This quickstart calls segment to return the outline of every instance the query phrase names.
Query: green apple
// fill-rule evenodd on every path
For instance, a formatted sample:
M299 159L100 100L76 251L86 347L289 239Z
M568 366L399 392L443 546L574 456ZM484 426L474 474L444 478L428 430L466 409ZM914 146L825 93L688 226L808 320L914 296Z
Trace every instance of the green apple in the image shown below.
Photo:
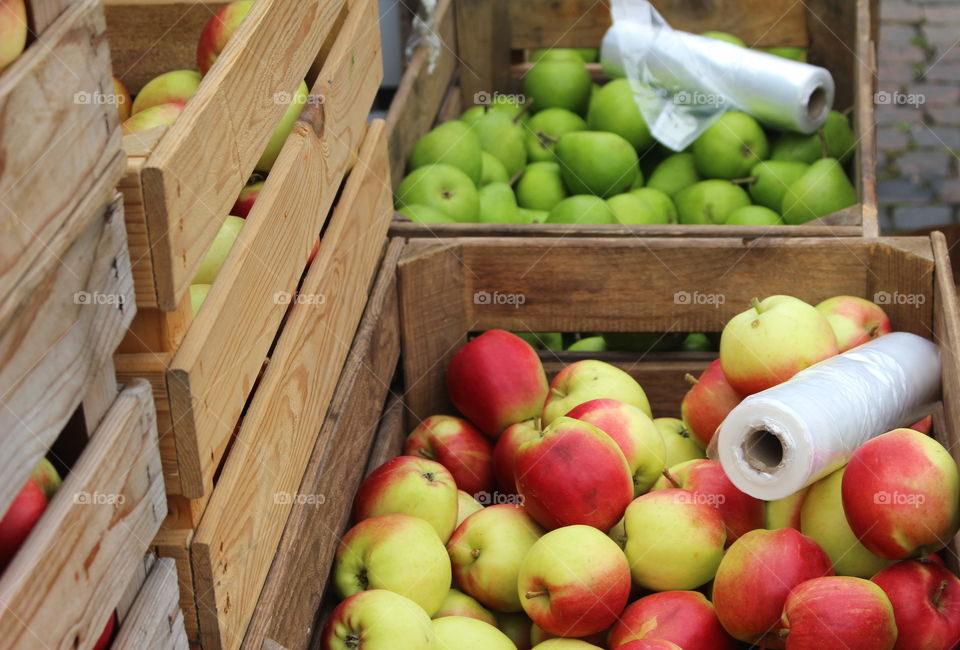
M396 191L396 204L398 211L402 211L406 205L416 204L428 206L446 215L457 222L474 222L478 220L479 206L479 198L477 189L469 177L456 167L444 164L437 164L414 170L401 182Z
M606 200L619 223L627 225L662 224L668 223L666 215L651 206L643 199L631 193L614 196Z
M611 133L591 131L577 131L562 136L557 144L556 152L565 184L572 194L592 194L602 197L607 197L622 193L631 188L638 172L638 157L636 151L630 143L618 135Z
M799 531L801 527L801 516L803 504L809 491L809 486L789 496L777 500L765 502L765 528L769 530L776 530L782 528L793 528Z
M542 350L563 350L563 341L561 333L515 332L516 335L525 341L535 349Z
M782 57L788 59L800 62L807 62L807 52L806 48L796 47L772 47L766 49L767 53Z
M497 182L509 183L510 177L502 163L497 158L485 151L481 151L482 169L481 177L479 187L492 183Z
M802 162L782 160L761 161L750 170L751 179L747 186L751 197L756 204L778 212L782 207L783 199L788 187L804 175L809 168L808 164Z
M549 211L528 209L521 206L518 209L521 223L545 223L550 215Z
M582 338L572 344L566 349L570 351L593 352L606 350L606 342L603 336L598 335Z
M559 417L563 416L579 405L595 399L612 399L621 401L636 407L645 413L648 417L653 417L644 389L626 372L608 363L596 360L584 360L568 365L554 377L543 408L542 423L545 427Z
M338 605L331 614L322 634L323 649L328 650L422 650L435 648L436 639L430 618L418 604L407 598L386 590L377 589L359 592Z
M649 187L641 187L630 191L629 194L637 197L643 200L660 215L658 218L658 223L678 223L678 215L676 207L670 196L660 190Z
M750 199L746 191L739 186L727 180L714 179L698 182L678 193L675 198L680 223L687 224L724 224L729 215L736 210L750 205Z
M131 116L153 106L168 103L185 103L193 96L200 84L202 78L199 72L191 70L176 70L159 75L151 80L141 89L132 105Z
M756 163L767 158L769 154L769 144L763 129L755 119L745 113L737 111L731 111L724 114L696 139L693 145L693 153L698 171L703 176L708 178L731 179L746 177Z
M39 461L34 470L32 476L37 479L49 503L61 485L63 481L59 473L50 461L45 457Z
M398 211L413 222L418 223L456 223L456 220L436 209L426 205L413 204L404 206Z
M431 525L420 518L402 514L390 514L365 519L348 531L340 542L334 559L333 574L334 585L339 596L345 598L369 589L385 589L409 598L421 607L430 617L439 609L451 588L451 572L449 558L442 542Z
M532 116L526 126L525 141L530 162L543 161L556 161L555 146L560 137L570 132L586 130L587 126L585 121L577 114L562 108L548 108Z
M537 112L551 108L562 108L582 115L586 110L590 98L592 83L590 75L582 61L546 60L534 64L524 77L523 84L523 91L528 101L533 101L533 110Z
M547 49L539 49L533 50L530 56L530 62L537 62L545 59L550 60L563 60L574 61L578 60L587 63L597 62L599 57L599 50L596 48L551 48Z
M287 139L294 127L307 103L308 97L308 88L306 82L302 81L295 92L282 118L273 133L267 145L255 167L256 170L265 173L269 173L278 157Z
M677 418L661 417L653 420L665 444L665 467L670 467L686 461L705 458L704 450L698 445L681 419Z
M481 183L483 167L480 139L470 126L460 120L453 120L441 124L423 136L415 143L410 157L409 166L411 170L439 163L451 165L461 170L475 183Z
M510 116L503 111L489 111L476 121L471 128L478 137L482 150L492 155L501 162L511 178L523 169L527 161L524 127L516 124Z
M789 186L784 196L781 211L784 223L798 225L834 213L857 203L857 193L839 162L832 158L824 158L812 164L805 174Z
M552 208L544 223L601 224L613 224L617 223L615 215L609 206L603 199L590 195L575 195L562 200Z
M494 615L475 599L455 589L450 589L441 606L433 616L433 619L452 616L461 616L475 619L497 627L497 620Z
M593 131L604 131L618 134L626 140L636 149L642 151L653 145L655 141L634 98L634 92L629 79L616 79L602 87L590 103L587 119L587 127Z
M698 182L701 178L697 170L695 159L692 153L687 152L670 155L656 166L647 182L647 188L656 189L675 199L677 194L684 189Z
M718 31L707 31L700 34L701 36L714 39L719 40L743 47L747 47L744 41L738 37L726 32Z
M644 174L641 168L638 165L637 173L634 181L630 188L631 191L643 188L644 184Z
M707 334L694 332L687 335L684 339L681 348L684 351L716 351L716 347Z
M534 162L528 165L516 186L516 194L519 205L524 208L549 212L561 201L567 197L567 193L563 181L559 164L555 162L543 161L545 162Z
M768 208L756 205L751 205L738 208L728 215L725 224L730 225L749 225L753 226L772 225L782 225L783 222L779 214Z
M477 105L468 109L462 113L459 119L463 122L470 126L472 126L482 117L487 113L488 107L484 105Z
M212 285L216 277L223 265L239 234L245 223L244 219L231 215L225 219L214 240L204 257L195 275L191 284L205 284Z
M787 161L803 163L808 165L820 159L823 154L823 144L818 133L804 134L792 132L784 132L771 147L770 159L774 161Z
M458 490L458 513L456 526L459 527L467 517L483 509L484 505L479 503L473 496L467 493L462 490Z
M212 284L191 284L189 288L191 304L191 312L194 317L197 315L206 299L212 287Z
M478 193L479 199L479 223L515 223L520 220L518 210L516 195L508 183L492 183L480 188Z
M145 131L162 126L171 126L183 111L185 104L181 103L167 103L150 107L124 121L121 129L122 135L129 135Z
M472 618L461 616L447 616L434 619L432 623L436 639L435 644L424 650L517 650L516 645L502 632L495 625Z
M837 111L830 111L822 131L828 157L837 159L842 163L847 161L855 152L857 141L847 116Z

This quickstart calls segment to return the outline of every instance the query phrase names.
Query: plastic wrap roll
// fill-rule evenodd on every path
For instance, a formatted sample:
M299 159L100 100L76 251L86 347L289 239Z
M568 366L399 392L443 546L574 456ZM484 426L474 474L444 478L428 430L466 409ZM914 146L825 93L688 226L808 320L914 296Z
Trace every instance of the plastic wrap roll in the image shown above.
M939 349L934 343L913 334L899 332L890 334L808 368L782 384L748 397L727 416L716 437L716 453L727 475L739 489L756 498L770 500L787 497L844 465L857 448L871 438L898 427L908 426L933 411L941 394Z

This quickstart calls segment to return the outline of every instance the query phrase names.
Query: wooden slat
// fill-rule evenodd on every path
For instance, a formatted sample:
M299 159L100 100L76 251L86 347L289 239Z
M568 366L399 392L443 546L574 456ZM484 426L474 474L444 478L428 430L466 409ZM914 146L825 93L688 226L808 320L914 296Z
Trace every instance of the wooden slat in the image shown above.
M367 110L378 88L382 69L376 3L371 0L357 0L312 93L323 101L308 107L283 151L201 311L193 323L171 365L168 382L177 444L182 495L195 499L206 494L241 411L287 307L276 299L277 294L293 292L338 190L353 149L360 144L366 125Z
M870 257L860 257L871 266L867 278L867 289L864 296L882 304L883 309L900 330L908 331L929 338L934 329L934 262L929 238L886 238L871 247ZM848 254L859 255L852 248Z
M36 291L79 236L110 201L123 167L116 107L103 101L111 92L109 51L104 37L105 25L99 0L78 0L56 20L0 77L0 223L3 229L0 245L0 324L6 325L17 309Z
M175 311L163 311L153 308L143 308L138 301L138 311L118 349L118 353L174 353L178 349L193 319L191 299L187 294Z
M178 603L179 593L176 567L173 559L165 558L157 561L112 645L112 650L185 650L189 647L183 623L183 616Z
M192 568L190 562L190 552L194 531L187 529L171 529L163 528L157 533L152 545L153 549L160 558L168 558L174 561L176 568L179 587L179 605L184 615L184 626L189 643L195 646L199 644L199 627L196 600L194 596Z
M4 432L4 453L0 459L0 512L5 509L82 400L90 383L109 359L133 316L133 297L120 202L116 201L106 212L101 209L82 234L16 313L12 323L0 331L0 431Z
M22 648L52 646L90 649L102 631L106 616L112 611L165 515L165 507L150 387L146 382L134 382L122 393L11 564L0 579L0 636L9 647Z
M117 606L116 610L118 622L122 625L134 604L138 595L146 582L157 560L156 555L152 552L148 551L137 565L132 576L122 594Z
M306 650L310 643L314 618L324 593L325 578L329 573L340 532L347 523L355 491L363 476L357 469L362 465L376 436L381 412L400 356L399 321L396 290L396 264L403 246L401 241L394 239L387 252L330 407L329 413L315 445L297 494L317 496L313 501L294 504L289 517L278 549L242 646L245 650L260 650L264 642L273 642L288 650Z
M74 4L76 4L76 0L27 0L29 27L33 35L41 35L68 9Z
M370 452L364 473L364 478L384 463L401 454L407 434L404 421L404 402L401 396L392 392L381 417L373 448Z
M312 298L294 306L265 373L249 407L192 545L192 559L200 622L203 649L239 648L268 572L291 506L277 503L277 494L294 492L301 482L308 458L322 424L365 305L392 212L384 122L379 120L372 122L356 164L324 235L323 243L304 280L300 295Z
M460 71L459 79L462 106L467 107L477 105L477 94L508 90L510 81L510 60L511 20L508 5L514 6L525 3L508 2L508 0L456 0L457 32L462 36L458 39Z
M82 403L85 427L88 434L92 434L97 428L116 398L119 392L114 368L109 360L100 367L88 384Z
M879 233L879 225L877 215L877 198L876 175L877 161L875 111L874 107L877 69L877 57L876 42L873 32L876 21L872 13L874 3L869 0L857 0L856 6L857 16L856 32L855 81L855 108L852 118L854 129L859 138L855 160L859 193L862 207L861 221L865 237L877 237Z

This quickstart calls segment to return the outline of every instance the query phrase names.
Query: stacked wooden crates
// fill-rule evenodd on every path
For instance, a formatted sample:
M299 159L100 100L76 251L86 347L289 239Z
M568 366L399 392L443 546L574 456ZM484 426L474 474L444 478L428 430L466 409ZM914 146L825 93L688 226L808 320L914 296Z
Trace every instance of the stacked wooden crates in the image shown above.
M182 606L190 642L206 649L240 647L275 553L298 485L329 406L383 252L392 211L384 122L367 120L382 74L377 2L373 0L258 0L174 125L123 138L128 168L122 184L139 311L115 359L120 377L146 376L153 386L169 512L154 545L159 556L174 559L179 570ZM153 76L175 69L195 69L196 42L204 25L226 1L184 3L176 0L105 0L115 72L134 94ZM286 108L275 98L290 95L305 78L311 94L202 308L193 316L188 291L190 281Z

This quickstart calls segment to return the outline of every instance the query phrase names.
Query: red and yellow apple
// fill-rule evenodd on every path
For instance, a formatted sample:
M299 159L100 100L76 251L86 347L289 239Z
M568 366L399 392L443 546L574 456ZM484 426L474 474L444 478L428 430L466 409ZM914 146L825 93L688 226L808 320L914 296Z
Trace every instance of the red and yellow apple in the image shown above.
M192 316L196 317L199 312L209 293L212 288L212 284L191 284L189 288L189 292L191 303L191 308Z
M892 332L892 327L889 319L881 307L868 300L853 296L835 296L817 304L816 309L826 318L834 332L839 345L839 351L843 352Z
M556 375L550 385L550 389L543 406L542 420L545 427L577 406L591 400L604 398L617 400L635 406L652 418L652 414L648 400L641 386L626 372L610 364L595 360L584 360L568 365Z
M653 420L664 441L666 455L664 467L671 467L682 462L705 457L704 451L693 439L689 430L680 418L661 417Z
M13 558L45 510L48 502L40 483L35 477L31 476L12 501L0 522L0 572L4 569Z
M933 415L928 415L923 418L909 427L910 428L925 434L930 435L931 433L933 422Z
M893 650L941 650L960 646L960 580L939 562L929 561L907 560L893 565L876 574L871 580L884 591L892 605L898 631L897 643Z
M636 641L632 641L618 648L618 650L685 650L672 642L661 640L647 641L645 640L640 640Z
M219 9L204 27L198 44L197 55L197 65L201 74L206 75L231 38L253 6L253 0L238 0Z
M241 218L246 219L263 189L265 181L257 181L247 184L242 190L231 210L231 214L235 215Z
M685 650L734 650L736 644L719 623L712 603L701 593L694 591L665 591L643 597L629 605L622 613L610 632L609 643L610 650L619 650L631 641L666 641L674 643Z
M185 104L195 93L200 84L202 77L198 72L191 70L174 70L160 75L145 84L133 101L131 115L135 115L154 106L171 103Z
M711 362L698 379L686 374L687 381L693 385L683 398L681 405L681 418L697 442L706 449L720 425L732 409L742 401L741 396L731 387L724 374L719 359Z
M281 119L274 131L255 167L258 172L269 173L279 156L283 146L293 129L308 101L309 91L306 81L302 81L293 94Z
M494 625L473 618L460 616L447 616L440 618L435 618L432 623L436 640L434 645L424 648L424 650L516 650L516 647L510 639Z
M206 284L212 285L220 271L238 237L246 221L230 214L224 221L207 251L195 275L191 284L198 285Z
M19 57L25 48L28 32L27 14L24 0L0 0L0 70L2 70Z
M404 454L408 456L417 456L438 462L449 470L455 481L458 488L472 495L493 491L492 446L482 433L467 421L457 417L445 415L434 415L421 422L409 435L404 444Z
M340 603L331 614L322 633L322 650L422 650L435 647L435 636L430 618L419 605L409 599L390 591L377 589L358 593Z
M518 494L514 473L516 452L525 442L540 437L541 431L537 425L537 420L529 420L514 424L505 429L497 440L493 453L493 466L499 490L506 494Z
M118 114L121 124L127 120L131 116L132 106L132 101L131 96L128 90L121 80L114 76L112 79L114 90L114 99L117 106Z
M149 130L158 127L172 125L184 110L185 105L181 103L168 103L150 107L132 116L122 123L122 135L128 135Z
M47 500L49 502L60 487L63 481L59 473L54 466L48 459L44 457L39 461L32 474L39 482Z
M484 505L478 502L472 495L467 493L462 490L458 490L458 509L457 528L467 518L474 513L484 509Z
M565 638L560 637L556 637L539 643L533 647L537 650L602 650L602 647L582 640Z
M434 613L433 618L439 618L447 616L460 616L472 618L482 621L490 625L497 626L497 620L491 612L473 598L455 589L450 589L439 609Z

